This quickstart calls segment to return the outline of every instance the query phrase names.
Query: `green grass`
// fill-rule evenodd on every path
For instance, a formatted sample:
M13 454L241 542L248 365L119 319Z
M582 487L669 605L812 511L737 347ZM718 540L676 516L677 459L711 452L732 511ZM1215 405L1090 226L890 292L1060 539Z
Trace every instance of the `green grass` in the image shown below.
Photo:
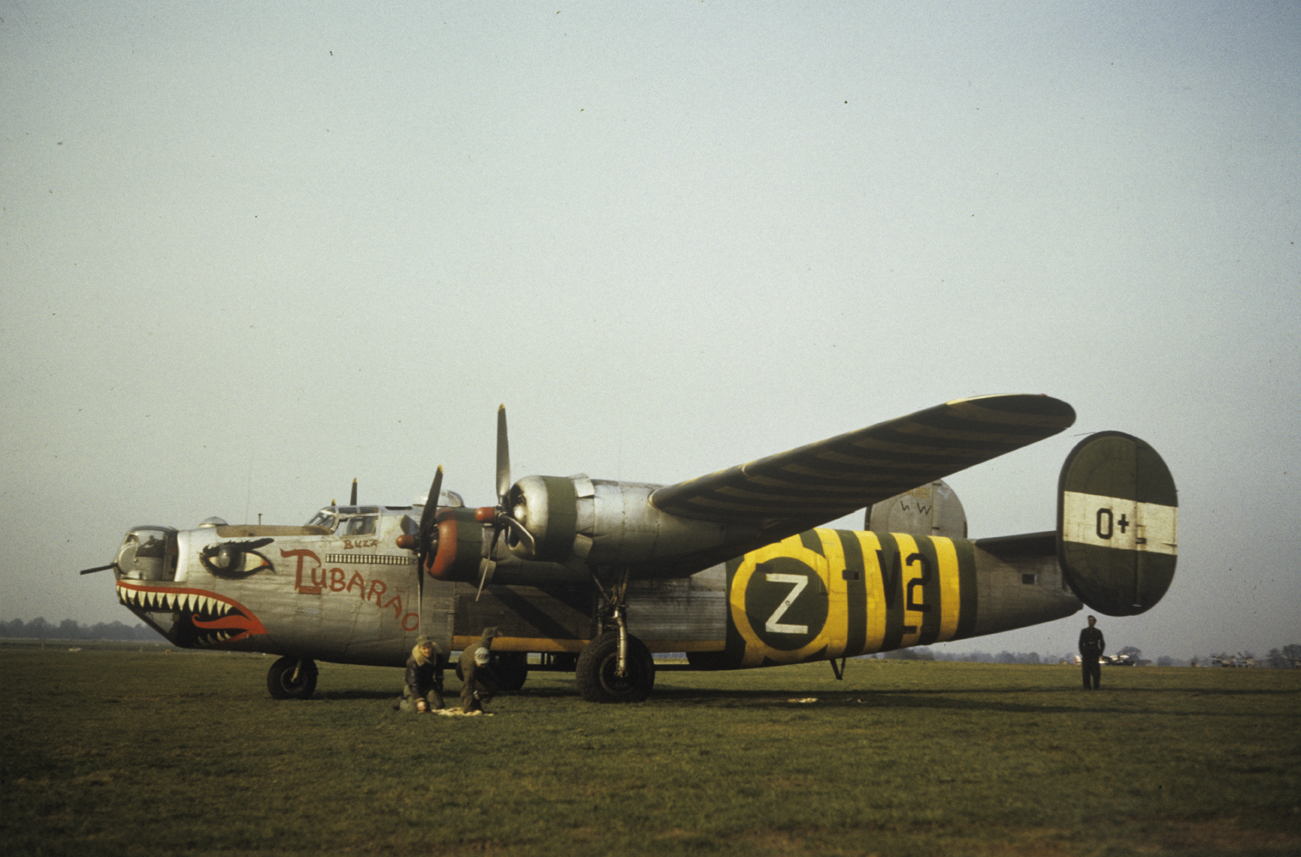
M399 715L389 706L400 690L400 671L323 664L316 697L307 702L273 702L264 689L271 658L90 646L83 649L0 646L0 854L294 853L457 854L961 855L1300 854L1301 843L1301 671L1104 668L1104 691L1084 693L1075 667L853 660L842 683L826 664L731 673L662 672L650 702L632 707L584 704L567 674L533 674L523 692L497 698L487 719Z

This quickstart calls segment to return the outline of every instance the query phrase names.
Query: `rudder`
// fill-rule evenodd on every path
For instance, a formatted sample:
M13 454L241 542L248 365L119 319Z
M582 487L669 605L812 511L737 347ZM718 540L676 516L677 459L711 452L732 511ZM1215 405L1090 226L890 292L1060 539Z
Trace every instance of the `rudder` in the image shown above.
M1059 479L1058 556L1068 584L1078 597L1091 608L1110 616L1138 615L1151 608L1163 597L1173 578L1177 557L1177 493L1171 473L1157 452L1146 442L1121 432L1102 432L1086 438L1068 455Z

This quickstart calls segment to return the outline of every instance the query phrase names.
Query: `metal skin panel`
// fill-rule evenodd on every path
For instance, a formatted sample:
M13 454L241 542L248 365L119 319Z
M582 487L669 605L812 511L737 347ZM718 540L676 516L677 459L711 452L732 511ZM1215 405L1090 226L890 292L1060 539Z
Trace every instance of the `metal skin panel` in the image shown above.
M727 562L728 612L727 638L722 653L692 659L701 668L734 669L833 659L966 638L1058 619L1080 610L1080 601L1063 588L1052 556L1028 556L1009 564L997 559L966 540L816 528Z
M629 631L643 641L652 652L706 652L722 650L726 636L727 615L726 569L722 564L688 578L638 581L630 587L627 606Z
M585 644L595 636L596 593L589 587L556 587L545 589L528 586L491 586L479 594L473 586L464 585L457 588L455 599L455 630L451 649L462 650L478 640L485 627L497 627L499 636L493 641L493 649L500 651L547 652L580 652Z

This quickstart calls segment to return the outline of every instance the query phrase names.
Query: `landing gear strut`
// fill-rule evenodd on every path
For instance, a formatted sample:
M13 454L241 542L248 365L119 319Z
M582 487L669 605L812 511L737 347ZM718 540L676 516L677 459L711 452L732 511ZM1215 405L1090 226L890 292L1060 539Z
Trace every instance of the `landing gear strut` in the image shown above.
M274 662L268 672L267 683L269 694L276 699L307 699L311 697L316 687L318 670L314 662L310 659L285 656Z

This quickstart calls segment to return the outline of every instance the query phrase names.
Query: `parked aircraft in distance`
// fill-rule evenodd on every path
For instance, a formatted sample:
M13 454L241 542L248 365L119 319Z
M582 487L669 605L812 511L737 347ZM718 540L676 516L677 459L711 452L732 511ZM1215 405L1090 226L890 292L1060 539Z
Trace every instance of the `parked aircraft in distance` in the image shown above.
M518 689L531 669L573 669L581 696L599 702L642 701L653 690L656 653L683 652L694 670L726 670L827 660L843 668L844 658L1001 632L1069 616L1083 605L1112 616L1139 614L1157 604L1172 581L1176 563L1177 495L1169 469L1148 443L1117 431L1090 435L1070 452L1060 473L1055 531L969 540L964 509L943 477L1064 431L1076 418L1070 405L1047 396L1005 395L958 400L695 479L666 486L577 477L530 476L511 482L504 406L498 413L496 506L467 508L458 494L442 491L439 467L427 498L412 506L358 505L355 484L350 505L323 507L303 526L231 524L212 518L193 531L148 525L130 529L112 564L81 573L112 569L120 602L175 645L280 654L268 673L268 689L276 698L307 698L317 685L317 661L401 667L420 633L435 639L446 653L465 649L489 626L498 627L495 668L505 687ZM820 525L867 508L865 530L826 529Z

